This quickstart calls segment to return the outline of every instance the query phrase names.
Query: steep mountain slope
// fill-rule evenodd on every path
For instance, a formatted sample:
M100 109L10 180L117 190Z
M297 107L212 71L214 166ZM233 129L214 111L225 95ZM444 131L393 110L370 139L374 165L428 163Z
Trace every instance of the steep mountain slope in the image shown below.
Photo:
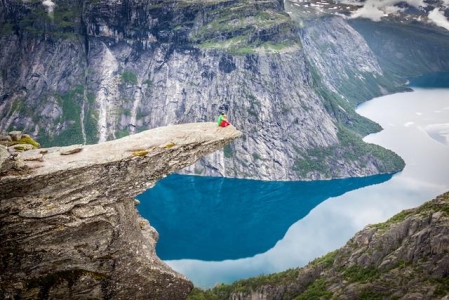
M289 270L280 273L238 281L230 285L221 285L207 291L195 290L187 299L253 299L359 299L447 299L449 292L449 193L445 193L417 208L403 211L384 223L369 225L353 237L344 247L315 260L302 268Z
M373 22L369 20L355 19L348 23L362 35L377 58L382 69L388 71L398 77L411 77L420 75L424 73L443 71L449 71L449 30L438 28L429 27L417 22L413 22L408 24L392 21L380 22Z
M395 172L403 168L404 162L392 152L373 145L363 144L361 137L370 132L380 130L379 126L354 113L355 105L372 97L397 90L399 81L389 81L361 36L340 18L321 18L307 23L302 28L285 12L279 1L104 1L50 2L5 0L0 3L1 36L0 131L19 129L29 132L44 146L102 142L163 125L214 120L220 110L227 111L232 123L245 133L243 139L204 159L184 172L197 174L281 180L337 178Z

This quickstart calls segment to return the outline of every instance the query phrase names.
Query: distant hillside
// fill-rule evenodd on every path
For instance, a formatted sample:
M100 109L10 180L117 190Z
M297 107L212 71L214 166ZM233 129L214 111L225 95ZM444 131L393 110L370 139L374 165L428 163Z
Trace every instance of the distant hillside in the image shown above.
M383 70L400 77L411 77L418 76L425 73L430 73L440 71L449 71L449 31L441 28L435 28L416 22L405 24L398 22L375 22L364 19L355 19L348 22L357 32L363 36L366 42L377 58L380 65Z
M435 199L413 209L403 211L384 223L369 225L353 237L344 247L315 260L302 268L288 270L280 273L238 281L230 285L220 285L209 291L194 290L188 299L205 299L209 300L222 299L244 300L271 299L413 299L449 299L449 191Z

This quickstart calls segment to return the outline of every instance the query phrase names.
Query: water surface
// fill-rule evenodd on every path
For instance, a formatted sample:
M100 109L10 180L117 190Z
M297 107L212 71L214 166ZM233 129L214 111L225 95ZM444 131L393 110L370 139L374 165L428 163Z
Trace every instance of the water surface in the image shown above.
M407 162L404 170L386 181L380 177L375 179L339 181L288 184L274 183L266 185L262 182L226 180L221 178L200 180L189 177L170 177L158 183L163 191L159 196L138 197L142 200L139 210L160 233L160 241L156 252L174 269L190 278L196 286L207 288L222 282L229 283L238 279L277 272L290 268L303 266L315 258L341 247L357 232L368 224L382 222L404 209L415 207L449 190L449 149L446 129L449 124L449 89L425 89L415 88L413 92L396 94L374 99L361 105L357 112L379 123L385 130L366 137L364 141L381 145L398 153ZM215 253L205 253L213 249ZM253 196L252 190L258 191Z
M160 237L155 251L162 260L195 259L206 261L217 261L250 257L265 252L274 246L283 237L290 226L305 216L320 203L328 199L365 186L376 184L389 180L393 175L381 175L369 177L307 182L273 182L265 181L178 175L174 174L158 182L155 187L147 191L138 198L142 200L139 209L141 213L159 233Z

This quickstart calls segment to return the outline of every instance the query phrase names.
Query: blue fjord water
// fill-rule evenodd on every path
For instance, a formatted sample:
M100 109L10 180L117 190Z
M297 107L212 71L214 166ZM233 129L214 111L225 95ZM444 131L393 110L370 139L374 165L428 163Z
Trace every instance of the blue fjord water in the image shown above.
M393 175L383 175L360 178L305 182L278 182L178 175L174 174L158 182L155 187L140 195L141 202L139 209L143 216L151 221L151 225L156 228L160 236L156 249L157 253L162 260L193 259L208 261L216 261L249 257L265 252L274 246L285 234L290 226L308 214L312 209L325 200L365 186L376 184L389 180Z
M142 201L138 208L140 212L161 235L155 252L171 267L191 279L196 286L208 288L217 283L229 283L238 279L281 271L289 268L303 266L313 259L342 246L358 231L369 224L382 222L404 209L415 207L444 192L449 190L449 90L435 87L449 87L448 73L412 79L410 84L414 91L376 98L359 106L358 113L377 122L385 129L381 132L367 136L364 140L395 151L405 160L406 166L402 172L396 174L338 180L306 182L276 182L172 175L158 182L154 188L147 191L137 198Z

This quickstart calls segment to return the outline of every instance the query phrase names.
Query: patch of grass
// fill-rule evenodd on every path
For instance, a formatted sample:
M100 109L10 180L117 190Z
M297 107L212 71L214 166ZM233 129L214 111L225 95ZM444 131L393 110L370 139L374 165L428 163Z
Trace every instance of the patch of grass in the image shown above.
M188 296L186 300L219 300L220 298L211 291L209 290L205 291L201 289L197 288L194 288Z
M325 268L331 267L332 266L339 251L337 250L330 252L325 255L322 256L313 260L310 264L310 265L315 266L321 266Z
M32 145L34 149L40 148L40 144L32 138L31 137L27 135L23 135L18 141L13 141L9 143L9 146L11 146L19 144L27 144Z
M172 142L170 142L168 143L163 146L165 149L169 149L174 147L175 145L176 147L176 143Z
M260 160L261 158L259 154L257 153L253 153L252 156L254 160Z
M366 283L374 280L378 278L381 274L380 270L372 266L368 267L363 267L355 265L355 266L348 267L341 270L341 273L344 279L351 283Z
M307 288L302 294L295 298L293 299L297 300L301 300L320 299L330 299L332 296L332 292L328 291L326 288L327 285L325 280L323 279L317 279L310 285Z
M144 156L148 154L149 152L149 150L143 149L139 150L136 150L132 152L132 156Z
M14 32L13 28L14 28L12 23L2 23L2 26L0 28L0 36L7 36L13 33Z
M119 130L115 132L115 135L117 139L119 139L129 135L129 134L128 130L124 129L125 130Z
M401 222L405 220L406 218L412 214L414 214L410 211L408 211L404 210L395 215L385 222L380 223L371 225L373 227L379 230L384 231L388 229L389 229L392 224L396 224Z
M125 83L136 85L137 85L137 78L136 74L131 71L127 70L126 70L122 73L121 78L122 82Z

